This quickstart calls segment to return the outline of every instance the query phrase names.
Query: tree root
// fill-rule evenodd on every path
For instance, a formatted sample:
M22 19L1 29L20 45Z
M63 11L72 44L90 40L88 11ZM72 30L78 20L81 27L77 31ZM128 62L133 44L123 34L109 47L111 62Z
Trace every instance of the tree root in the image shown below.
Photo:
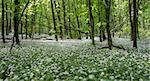
M111 46L118 49L126 50L123 46L119 46L113 45ZM98 48L99 49L109 49L109 47L107 45L106 47Z

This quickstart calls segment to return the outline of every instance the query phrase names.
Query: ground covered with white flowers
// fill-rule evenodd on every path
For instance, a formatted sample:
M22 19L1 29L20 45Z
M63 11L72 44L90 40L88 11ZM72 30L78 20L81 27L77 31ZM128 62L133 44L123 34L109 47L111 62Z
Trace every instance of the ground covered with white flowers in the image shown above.
M150 79L150 40L148 39L142 41L138 41L138 44L139 48L137 49L132 49L130 40L125 39L121 39L115 38L117 39L113 39L115 45L119 45L124 46L125 50L114 48L113 50L105 49L97 49L106 45L106 43L105 42L101 43L97 43L95 47L91 45L90 41L88 40L84 40L80 41L76 40L69 42L70 40L66 42L65 41L61 41L57 42L53 41L52 42L48 41L43 42L31 41L30 40L22 42L21 46L15 46L10 54L8 50L9 50L10 44L2 44L1 42L0 49L0 80L11 81L114 81L114 80L118 81L118 80L122 81L126 80L127 81L149 81Z

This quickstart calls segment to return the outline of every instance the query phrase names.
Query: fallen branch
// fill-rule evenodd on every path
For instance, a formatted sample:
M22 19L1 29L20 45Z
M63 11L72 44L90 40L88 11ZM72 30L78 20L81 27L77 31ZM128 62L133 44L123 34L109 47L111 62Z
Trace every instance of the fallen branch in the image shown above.
M120 49L127 50L122 46L117 46L113 45L113 47Z
M124 50L127 50L122 46L120 46L112 45L112 47ZM99 49L109 49L109 47L107 45L106 47L98 48Z
M98 48L99 50L102 49L109 49L109 47L101 47L103 48Z

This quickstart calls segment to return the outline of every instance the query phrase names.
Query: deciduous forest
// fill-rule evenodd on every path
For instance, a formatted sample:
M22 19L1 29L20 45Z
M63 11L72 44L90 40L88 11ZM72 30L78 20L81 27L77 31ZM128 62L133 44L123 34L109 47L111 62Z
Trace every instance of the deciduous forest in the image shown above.
M0 66L0 81L150 81L150 0L0 0Z

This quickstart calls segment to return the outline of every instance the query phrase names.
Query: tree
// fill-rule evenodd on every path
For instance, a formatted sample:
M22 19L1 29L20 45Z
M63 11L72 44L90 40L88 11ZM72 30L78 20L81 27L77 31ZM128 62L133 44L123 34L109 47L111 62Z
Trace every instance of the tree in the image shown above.
M15 5L14 16L14 36L16 39L15 38L16 44L20 44L18 32L19 22L19 1L18 0L14 0Z
M91 32L92 44L95 45L94 36L94 19L92 13L91 0L88 0L88 7L89 11L88 9L89 13L89 20L91 21L89 21L91 28Z
M8 33L9 25L8 18L8 14L7 9L8 11L7 1L5 4L6 11L6 15L5 13L6 17L6 35L8 35L9 31Z
M53 23L55 32L55 38L57 42L58 40L57 31L55 19L54 7L53 6L53 1L51 0L51 6L53 19Z
M131 32L131 40L133 40L133 25L132 12L132 7L133 9L131 2L131 0L129 0L129 4L128 2L129 6L129 12L130 20Z
M133 0L133 11L134 9L133 14L133 47L137 48L137 9L136 0Z
M65 34L68 35L68 29L66 19L66 11L65 2L66 1L62 0L63 12L63 13L64 22Z
M10 11L9 23L9 33L12 32L12 13ZM10 10L12 10L12 6L11 8L12 4L12 0L10 0Z
M2 0L2 39L4 44L5 42L5 37L4 32L5 34L4 29L4 0Z
M69 33L71 40L73 37L72 38L72 33L71 22L71 17L69 13L69 23L68 21L69 25ZM71 8L70 0L68 0L68 5L69 9L68 12L71 13L71 9L70 6Z
M101 7L100 0L98 0L98 9L99 21L100 24L101 20L101 12L100 14L101 10ZM101 29L102 25L100 25L99 28L99 39L101 43L102 41L102 27Z
M59 21L60 38L61 38L61 41L63 39L63 29L62 28L61 18L60 18L60 6L58 1L58 5L56 4L56 1L54 1L55 8L57 13L58 21ZM57 7L58 6L58 7Z
M27 38L28 35L28 16L29 15L25 14L25 23L26 35L26 40L28 37Z
M106 3L105 7L106 15L106 26L107 34L108 44L110 51L112 48L112 39L110 31L110 12L111 4L111 0L105 0L105 5Z
M78 39L81 40L81 36L80 25L79 17L77 13L78 12L77 9L77 4L78 6L77 1L75 1L75 7L74 5L76 19L78 30L77 28L78 32L78 36L79 34Z
M35 31L36 19L36 0L32 0L34 1L33 6L33 10L32 19L31 23L32 21L31 25L32 23L31 30L31 37L33 40Z

